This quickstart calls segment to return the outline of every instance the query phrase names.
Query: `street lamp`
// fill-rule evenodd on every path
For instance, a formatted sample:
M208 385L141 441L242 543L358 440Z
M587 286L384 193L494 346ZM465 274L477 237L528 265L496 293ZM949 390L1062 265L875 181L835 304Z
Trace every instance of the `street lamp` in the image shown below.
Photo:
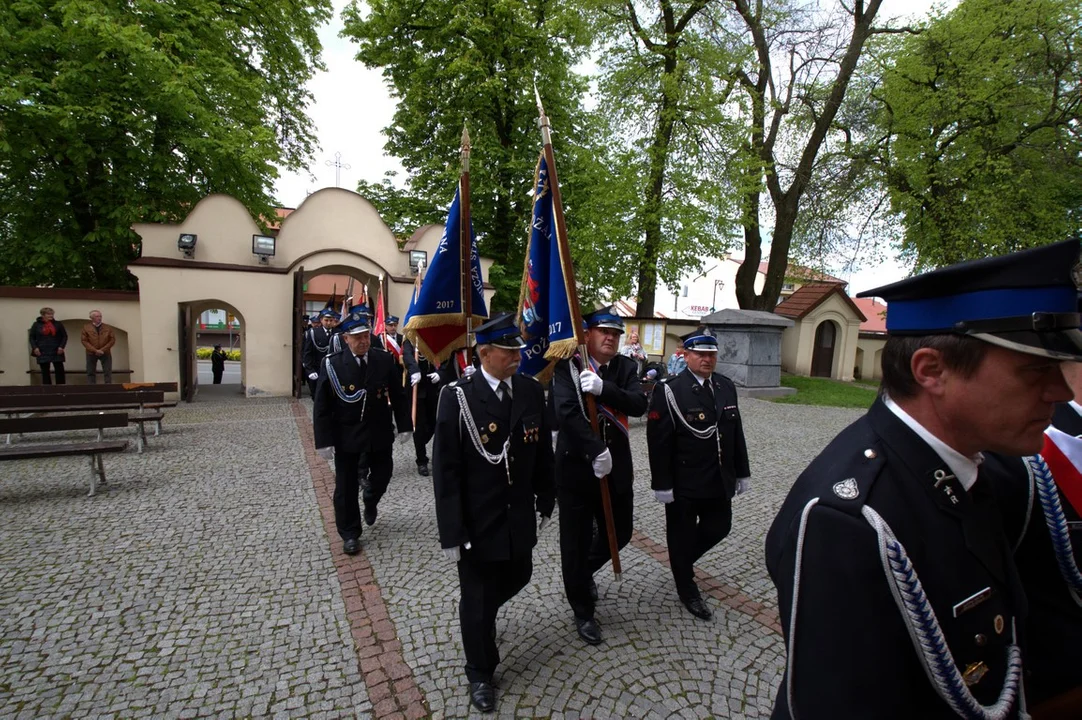
M712 303L710 310L711 314L716 311L716 295L719 288L724 288L724 280L719 279L715 279L713 292Z

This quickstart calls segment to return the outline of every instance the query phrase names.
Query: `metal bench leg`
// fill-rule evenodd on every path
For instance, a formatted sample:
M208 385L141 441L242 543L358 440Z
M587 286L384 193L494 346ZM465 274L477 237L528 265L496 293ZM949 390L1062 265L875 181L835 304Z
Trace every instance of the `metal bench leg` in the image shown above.
M147 440L145 430L145 422L138 422L139 436L137 446L137 451L139 454L143 453Z
M162 422L160 419L155 421L156 428L155 429L155 437L160 436L162 429Z
M100 455L93 454L89 456L91 473L89 497L94 496L96 491L96 484L98 477L98 469L96 461L100 459Z

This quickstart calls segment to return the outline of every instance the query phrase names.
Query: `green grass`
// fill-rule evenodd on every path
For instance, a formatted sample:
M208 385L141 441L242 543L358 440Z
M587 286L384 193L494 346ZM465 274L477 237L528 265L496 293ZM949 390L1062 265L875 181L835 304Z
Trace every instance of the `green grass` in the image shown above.
M823 378L813 378L782 374L781 386L796 388L798 393L771 400L780 403L838 407L867 409L877 397L876 385L860 382L844 382Z

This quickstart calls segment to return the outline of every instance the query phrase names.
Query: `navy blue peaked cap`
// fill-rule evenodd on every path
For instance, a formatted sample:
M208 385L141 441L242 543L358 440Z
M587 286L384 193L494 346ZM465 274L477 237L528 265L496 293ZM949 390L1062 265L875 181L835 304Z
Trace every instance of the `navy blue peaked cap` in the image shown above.
M584 326L588 329L597 327L615 329L623 333L625 328L622 318L618 316L613 308L610 306L595 310L583 317Z
M475 340L477 345L489 345L509 349L517 349L525 347L514 313L505 312L495 314L492 318L474 329Z
M365 304L360 304L352 307L343 319L340 326L342 333L352 335L370 332L368 308Z
M1024 353L1057 359L1082 361L1082 336L1079 311L1079 282L1082 278L1079 240L1071 240L1001 256L957 264L878 288L859 293L858 297L879 297L887 302L886 326L890 335L962 334Z

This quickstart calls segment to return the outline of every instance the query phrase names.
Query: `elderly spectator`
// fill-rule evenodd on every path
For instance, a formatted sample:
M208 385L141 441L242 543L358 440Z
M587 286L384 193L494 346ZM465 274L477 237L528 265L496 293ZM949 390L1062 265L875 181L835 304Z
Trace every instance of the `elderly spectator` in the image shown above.
M99 310L94 310L89 313L90 322L83 326L81 334L81 342L86 351L86 374L88 384L96 384L96 369L99 362L104 376L104 382L109 385L112 381L112 361L111 350L117 340L112 327L103 323L102 314Z
M672 376L677 375L685 369L687 364L684 347L679 347L673 353L667 363L667 375Z
M50 363L55 370L56 378L56 384L61 385L65 384L65 374L64 370L65 348L67 341L67 334L63 324L55 320L55 314L53 308L45 307L40 310L40 315L29 330L29 340L31 348L31 353L36 359L42 373L42 385L52 385Z
M637 369L637 373L641 376L644 366L647 361L647 353L640 343L638 331L633 329L628 332L627 341L620 351L620 354L632 358L636 363Z

